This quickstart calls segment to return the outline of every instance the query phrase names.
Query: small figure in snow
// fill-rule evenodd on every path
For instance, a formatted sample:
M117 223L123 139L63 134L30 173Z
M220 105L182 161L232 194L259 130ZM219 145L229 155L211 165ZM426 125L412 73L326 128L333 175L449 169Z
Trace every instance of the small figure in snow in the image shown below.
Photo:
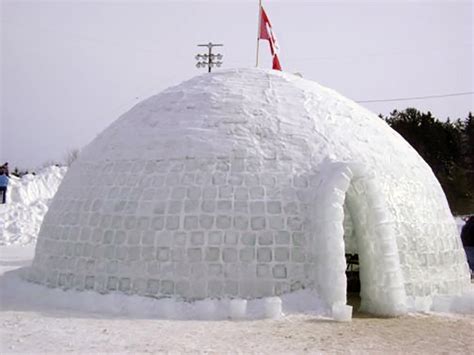
M3 169L6 176L9 177L10 177L9 171L8 162L5 162L0 168L2 168Z
M461 238L463 246L465 250L469 266L471 270L471 274L474 275L474 216L471 216L467 221L463 227L461 233Z
M4 204L6 203L7 185L8 187L9 178L6 174L5 169L2 167L0 167L0 191L2 204Z

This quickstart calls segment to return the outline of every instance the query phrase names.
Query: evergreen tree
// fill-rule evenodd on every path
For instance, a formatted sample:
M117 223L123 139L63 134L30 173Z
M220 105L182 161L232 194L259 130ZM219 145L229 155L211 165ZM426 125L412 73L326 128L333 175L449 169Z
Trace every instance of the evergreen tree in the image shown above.
M403 111L393 111L389 116L384 118L387 123L407 140L429 165L440 182L445 192L453 212L462 214L474 212L474 177L473 173L474 147L474 121L471 112L465 121L458 120L454 123L449 120L442 122L435 118L430 112L424 113L414 108L408 108Z

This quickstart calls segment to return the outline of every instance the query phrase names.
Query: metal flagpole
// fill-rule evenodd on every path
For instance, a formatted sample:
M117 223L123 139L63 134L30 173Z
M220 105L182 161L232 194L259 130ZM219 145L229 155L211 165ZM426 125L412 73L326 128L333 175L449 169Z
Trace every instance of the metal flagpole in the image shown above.
M261 22L261 16L262 4L262 0L259 0L259 4L258 19L257 38L256 57L256 67L258 67L259 57L259 41Z

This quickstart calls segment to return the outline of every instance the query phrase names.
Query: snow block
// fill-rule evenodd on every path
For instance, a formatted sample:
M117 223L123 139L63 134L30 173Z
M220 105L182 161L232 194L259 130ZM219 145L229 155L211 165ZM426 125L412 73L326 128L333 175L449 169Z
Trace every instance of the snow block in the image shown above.
M246 317L247 307L247 300L243 299L233 299L229 301L229 314L231 319L236 320L243 319Z
M334 304L331 309L332 318L337 321L342 322L350 322L352 319L352 306L350 306L342 304Z
M275 319L279 319L283 316L282 309L282 302L280 297L268 297L264 299L264 314L265 318Z

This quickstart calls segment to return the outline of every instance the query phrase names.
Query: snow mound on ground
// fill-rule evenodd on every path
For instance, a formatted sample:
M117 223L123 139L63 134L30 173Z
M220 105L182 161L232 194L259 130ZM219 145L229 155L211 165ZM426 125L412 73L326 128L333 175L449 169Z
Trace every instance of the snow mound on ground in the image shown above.
M21 178L11 177L7 195L7 203L0 205L0 245L6 245L17 244L24 245L36 242L40 227L49 205L50 201L55 194L67 170L67 167L60 167L52 166L44 169L35 175L27 174Z

